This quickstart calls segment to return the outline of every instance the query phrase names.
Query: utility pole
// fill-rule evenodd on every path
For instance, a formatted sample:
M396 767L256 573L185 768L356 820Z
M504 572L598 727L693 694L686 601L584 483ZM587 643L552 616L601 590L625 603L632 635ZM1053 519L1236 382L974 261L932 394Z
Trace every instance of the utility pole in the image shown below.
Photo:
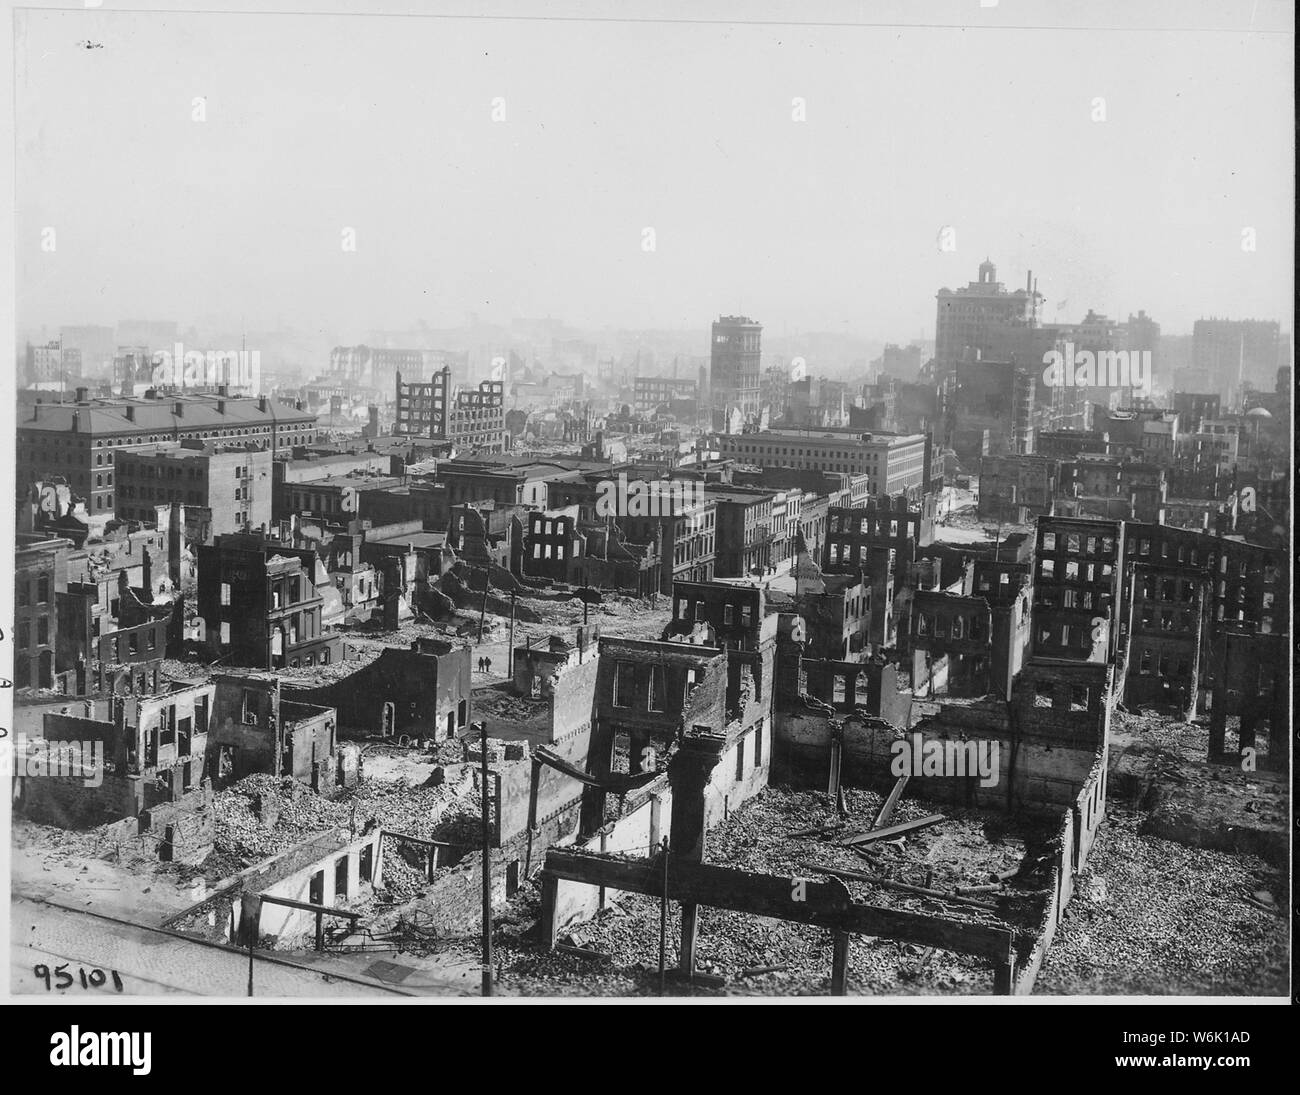
M507 657L507 674L509 679L513 681L514 657L514 641L515 619L516 591L513 587L510 592L511 600L511 609Z
M665 995L666 989L666 942L668 907L668 887L669 841L665 836L662 840L663 868L660 917L659 960L659 992L661 996Z
M482 756L481 761L481 784L482 872L482 941L483 961L481 996L488 997L493 996L493 963L491 901L489 796L488 787L489 772L488 765L488 740L486 723L480 723Z
M240 926L244 933L248 949L248 975L247 994L250 998L254 996L254 951L258 933L258 920L260 916L260 897L246 893L241 896L241 909Z
M478 632L478 643L482 644L484 624L490 581L490 575L485 568L485 586L483 594Z

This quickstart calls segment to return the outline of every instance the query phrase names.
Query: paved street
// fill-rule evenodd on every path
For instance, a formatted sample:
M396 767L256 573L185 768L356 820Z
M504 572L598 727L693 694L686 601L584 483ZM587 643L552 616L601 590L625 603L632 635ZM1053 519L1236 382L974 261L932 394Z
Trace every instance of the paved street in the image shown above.
M17 897L11 901L11 990L14 995L34 993L75 997L118 994L109 972L117 971L123 983L122 994L154 996L174 993L222 997L246 997L248 982L248 963L245 955L173 936L153 929L126 924ZM254 995L271 997L316 996L359 997L405 995L417 986L389 989L260 958L254 963ZM56 985L53 968L66 962L74 982L64 989L46 988L45 978L37 976L32 968L40 963L51 967L51 985ZM78 967L103 970L108 978L102 987L82 987Z

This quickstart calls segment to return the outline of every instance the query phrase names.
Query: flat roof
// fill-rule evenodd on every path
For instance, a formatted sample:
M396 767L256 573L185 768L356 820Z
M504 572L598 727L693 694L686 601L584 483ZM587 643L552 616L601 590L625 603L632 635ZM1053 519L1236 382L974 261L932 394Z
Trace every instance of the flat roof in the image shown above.
M408 544L414 547L428 547L439 546L445 543L447 538L447 533L425 531L393 536L385 539L373 541L373 543L383 545L404 545Z
M777 427L751 434L723 435L729 438L745 438L763 439L767 438L796 439L805 441L828 440L841 443L856 441L865 444L876 444L897 445L907 443L925 442L925 434L899 434L876 430L842 427L809 428Z
M285 485L306 490L314 490L353 487L360 489L371 489L402 485L402 480L398 477L379 475L336 475L300 483L294 482Z
M157 399L97 399L75 402L29 404L32 414L23 416L16 426L19 431L72 432L75 414L77 428L75 432L87 434L140 433L151 431L182 431L289 422L316 423L317 415L297 408L294 403L267 398L265 411L257 398L202 395L168 395ZM134 409L134 421L127 418L128 407ZM225 410L217 410L220 402ZM183 413L175 413L178 405Z

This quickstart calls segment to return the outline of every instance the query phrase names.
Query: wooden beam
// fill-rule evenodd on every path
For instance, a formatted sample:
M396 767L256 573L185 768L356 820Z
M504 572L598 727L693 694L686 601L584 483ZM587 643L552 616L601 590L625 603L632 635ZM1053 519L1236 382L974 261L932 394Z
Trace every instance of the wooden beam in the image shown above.
M554 949L562 953L569 954L586 959L607 962L611 960L610 954L592 948L575 946L561 943L557 943Z
M291 908L313 913L331 915L348 919L354 922L362 918L362 913L279 897L265 894L260 895L262 902Z
M841 782L842 744L838 734L833 734L831 740L828 788L828 794L836 804L837 812L843 814L843 804Z
M555 946L557 930L556 920L557 916L558 876L548 873L543 873L541 879L541 914L540 919L542 946L550 950Z
M682 974L688 978L695 977L696 946L698 935L698 905L693 903L683 903L681 911L682 919L679 968Z
M799 864L805 869L835 877L864 882L881 887L942 900L955 904L997 912L997 906L993 903L952 895L941 891L899 882L867 873L808 864Z
M789 839L812 837L819 837L844 828L846 823L842 821L835 821L822 826L815 826L790 832L785 836Z
M859 845L881 839L886 839L927 828L946 820L946 815L935 814L882 829L876 829L866 832L855 832L839 839L837 843L845 845Z
M874 818L871 828L874 832L887 824L892 817L895 808L910 778L911 772L904 772L897 780L888 797Z
M849 933L841 931L835 931L833 941L833 952L831 986L831 996L843 996L847 994L847 973L850 937Z
M990 883L988 884L964 885L955 888L955 892L961 896L967 896L978 893L989 893L1001 891L1003 887L1000 883Z
M233 882L207 895L197 902L169 916L159 924L159 928L165 928L193 914L206 905L238 891L244 886L245 880L242 876Z
M785 971L789 969L788 964L778 964L763 966L749 967L741 970L739 976L745 978Z
M858 934L920 944L997 961L1010 961L1012 934L1008 929L852 902L844 883L832 877L824 881L761 874L710 864L674 863L668 882L668 897L683 904L697 904L795 922L808 923ZM549 880L561 879L655 896L663 893L663 875L658 859L627 860L571 849L549 849L546 855L543 894ZM545 933L546 910L544 901L543 916Z
M470 846L459 844L455 844L448 842L416 837L388 830L382 830L380 835L390 837L396 840L426 846L438 848L465 848Z

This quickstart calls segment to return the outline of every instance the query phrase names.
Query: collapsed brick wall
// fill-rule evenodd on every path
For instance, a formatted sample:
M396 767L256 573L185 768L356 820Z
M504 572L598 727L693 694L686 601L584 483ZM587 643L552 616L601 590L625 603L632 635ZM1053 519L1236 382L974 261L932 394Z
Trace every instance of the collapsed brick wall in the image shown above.
M471 718L469 699L471 691L469 650L438 643L446 649L439 653L395 648L385 648L377 659L343 679L319 689L282 688L283 699L330 708L336 710L340 735L379 736L384 730L386 704L392 704L389 736L445 739L467 726ZM448 733L449 715L454 732Z
M204 789L191 794L179 801L153 807L140 816L140 839L147 849L151 846L160 860L195 865L203 863L211 852L215 841L215 819L210 791Z
M385 918L395 922L399 916L418 913L421 924L428 924L440 933L452 935L478 933L482 922L482 866L480 848L467 851L459 863L440 872L421 896L388 912ZM511 888L516 882L521 885L528 876L540 869L547 848L572 843L576 837L580 810L576 804L539 823L533 839L530 857L527 831L490 853L491 904L496 907L512 895Z
M148 803L147 782L106 774L98 787L87 787L81 777L22 777L18 802L24 815L37 823L72 829L98 828L98 855L136 853L161 860L197 865L203 862L212 850L215 832L209 789L198 789L173 802Z
M930 742L965 746L976 740L997 745L996 781L984 787L978 775L950 776L914 774L907 793L971 808L1005 809L1009 807L1030 811L1055 810L1072 804L1098 755L1096 750L1021 738L1014 741L1004 712L991 705L983 708L944 710L945 721L919 724L905 735L883 720L857 715L845 716L841 763L841 780L848 785L888 791L896 780L894 742L902 742L911 751L912 733L920 733L923 748ZM772 780L798 788L825 790L828 786L831 758L831 718L823 712L784 712L776 715Z
M24 816L40 824L72 829L88 828L125 818L134 819L144 806L144 781L105 773L99 786L87 786L84 777L18 777L15 804Z
M1074 891L1075 877L1084 869L1098 829L1105 814L1107 766L1104 757L1098 759L1071 807L1062 818L1056 845L1057 851L1049 873L1049 889L1051 894L1031 948L1017 964L1013 986L1014 995L1026 995L1030 993Z

